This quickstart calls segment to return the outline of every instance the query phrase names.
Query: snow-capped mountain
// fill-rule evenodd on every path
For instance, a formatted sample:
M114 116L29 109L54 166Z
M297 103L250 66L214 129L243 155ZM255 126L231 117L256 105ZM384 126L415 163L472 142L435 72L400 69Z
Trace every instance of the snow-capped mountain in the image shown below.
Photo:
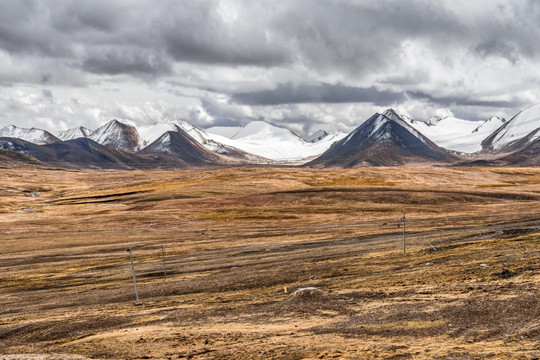
M63 141L72 140L72 139L88 137L92 132L91 130L81 126L63 131L59 131L56 136L61 140Z
M176 157L189 164L217 163L219 159L218 155L202 146L199 142L196 141L184 131L181 129L178 131L167 131L154 141L138 153L143 154L162 154L175 155Z
M483 122L465 120L453 117L446 117L442 118L438 117L432 117L428 122L418 121L408 118L407 123L413 127L439 146L446 149L462 153L474 153L482 150L482 141L504 123L504 119L493 117Z
M88 138L95 141L100 144L111 148L117 150L129 152L136 152L143 146L139 135L137 129L133 126L121 123L117 120L111 120L111 121L100 127L91 133Z
M506 122L483 141L482 146L489 150L496 150L494 151L509 149L514 150L516 143L520 142L520 147L523 147L539 138L540 138L540 105L536 105L522 111L516 115L510 120Z
M434 163L447 162L456 159L451 155L439 147L419 132L409 125L390 108L382 114L377 113L359 126L347 136L333 145L330 149L307 165L317 167L333 167L348 168L366 166L400 165L409 163Z
M59 139L47 131L35 128L20 128L14 125L10 125L0 129L0 137L18 138L35 144L41 145L53 143L59 141Z
M217 135L209 134L214 141L243 150L243 151L275 161L297 161L319 155L328 149L332 144L345 136L347 134L341 133L332 136L328 136L315 143L309 143L299 137L287 129L274 126L264 121L253 121L246 125L235 134L232 139Z
M196 127L189 123L178 119L178 121L165 123L166 122L155 123L151 125L139 127L138 131L142 139L143 147L147 146L156 140L165 133L170 131L175 132L184 132L194 140L210 151L220 154L244 160L247 154L231 145L226 145L219 141L220 137L212 134L209 134L205 131Z
M295 161L320 155L329 148L331 144L345 137L345 133L323 136L319 133L320 140L313 143L305 141L287 129L274 126L264 121L254 121L243 127L233 127L229 130L225 127L216 127L205 130L200 129L185 121L180 120L173 122L162 122L138 127L137 131L140 139L140 148L144 149L168 131L177 132L184 131L196 141L207 149L222 155L245 160L249 158L248 154L253 154L252 160L259 162L264 158L276 161ZM117 136L105 135L115 131L110 130L114 120L94 132L88 137L104 145L103 138L114 139L113 143L118 142ZM115 134L123 132L116 131Z

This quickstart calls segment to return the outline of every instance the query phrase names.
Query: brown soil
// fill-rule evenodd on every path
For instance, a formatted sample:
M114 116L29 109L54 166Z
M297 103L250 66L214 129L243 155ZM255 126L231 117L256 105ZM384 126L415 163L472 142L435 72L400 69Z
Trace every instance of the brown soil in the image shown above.
M0 359L222 359L532 359L540 357L540 168L429 168L386 168L347 170L256 169L108 172L5 169L0 172L0 226ZM132 247L141 303L136 305L127 245ZM401 214L406 211L407 254L403 256ZM162 245L165 255L166 275L163 271Z

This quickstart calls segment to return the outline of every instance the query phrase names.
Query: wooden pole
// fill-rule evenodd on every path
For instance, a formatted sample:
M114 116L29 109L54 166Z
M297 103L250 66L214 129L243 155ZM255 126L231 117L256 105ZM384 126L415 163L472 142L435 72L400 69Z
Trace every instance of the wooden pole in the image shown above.
M164 275L164 280L165 280L167 275L166 272L165 253L164 255L164 245L161 246L162 252L163 269Z
M128 251L130 255L131 266L133 278L134 287L136 299L136 304L140 304L137 285L136 281L136 277L132 253L131 246L128 246Z
M403 223L403 253L405 256L406 252L406 217L404 212L403 215L401 219Z

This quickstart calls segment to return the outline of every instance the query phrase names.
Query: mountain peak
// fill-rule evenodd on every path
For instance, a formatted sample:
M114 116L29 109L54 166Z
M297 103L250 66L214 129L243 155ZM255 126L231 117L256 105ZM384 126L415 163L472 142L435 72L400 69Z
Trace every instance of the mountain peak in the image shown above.
M109 128L115 127L130 126L128 125L123 123L116 119L112 119L104 125L102 126Z
M396 119L403 120L395 111L394 109L390 108L389 108L381 115L383 115L392 120L398 120Z
M116 150L131 152L137 152L141 147L141 139L135 127L122 123L115 119L114 119L92 132L88 137L102 145L110 147Z

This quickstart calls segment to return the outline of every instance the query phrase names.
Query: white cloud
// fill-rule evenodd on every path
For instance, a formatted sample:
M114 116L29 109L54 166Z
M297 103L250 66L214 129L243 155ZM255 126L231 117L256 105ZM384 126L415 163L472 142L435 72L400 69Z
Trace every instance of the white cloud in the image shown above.
M540 6L531 1L490 0L476 1L381 0L376 2L322 0L260 1L224 0L138 1L102 0L82 3L75 0L56 0L48 2L8 2L0 14L0 125L38 126L63 128L81 125L94 128L113 118L138 124L182 118L202 127L218 124L243 124L254 119L265 119L303 134L322 128L328 131L348 131L384 106L392 106L411 116L425 118L439 113L482 120L492 114L510 117L521 108L540 102L540 51L536 43L540 35ZM289 99L280 90L290 90L296 101ZM238 93L252 94L249 102ZM295 95L291 89L312 92ZM264 95L273 95L273 101L263 101ZM44 96L44 90L50 91L51 97Z

